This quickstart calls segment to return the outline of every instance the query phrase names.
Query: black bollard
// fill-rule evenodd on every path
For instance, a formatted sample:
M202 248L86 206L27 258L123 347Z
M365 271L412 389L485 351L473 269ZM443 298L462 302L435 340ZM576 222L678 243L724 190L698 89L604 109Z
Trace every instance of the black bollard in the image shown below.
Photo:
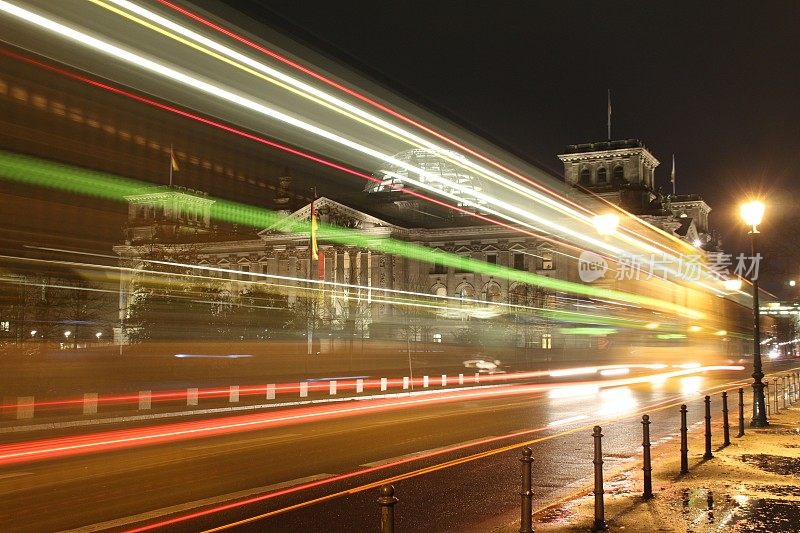
M768 380L765 380L765 386L764 390L765 398L765 404L767 411L768 418L770 415L771 417L771 411L770 390Z
M643 477L644 485L643 498L648 499L653 496L652 489L652 479L651 474L652 470L651 465L651 453L650 432L649 427L651 423L649 419L649 415L642 415L643 435Z
M723 415L723 447L730 446L730 429L729 425L728 402L728 398L727 393L725 390L722 394L722 401L723 407L722 411Z
M774 397L775 399L775 410L777 414L779 411L778 390L778 378L773 378Z
M787 406L786 403L786 379L784 375L782 378L781 396L782 400L783 407L785 410Z
M794 372L793 375L794 382L795 398L796 400L800 400L800 391L798 391L798 379L797 372Z
M595 501L594 512L595 516L592 531L603 531L607 530L607 525L604 519L603 480L602 438L602 428L596 425L593 430L594 448L594 457L593 461L594 467L594 497Z
M798 391L798 379L797 372L794 372L793 375L794 382L795 398L796 400L800 400L800 391Z
M711 449L711 401L710 396L705 396L705 452L702 459L712 459L713 455Z
M744 392L743 388L738 388L739 402L739 431L736 437L743 437L745 434L744 411ZM766 402L769 404L769 401Z
M685 404L680 407L681 417L681 424L680 428L681 440L681 445L680 449L681 453L681 468L680 472L683 474L688 472L688 440L687 435L688 431L687 426L687 407Z
M533 533L532 520L532 465L533 461L531 448L526 446L522 451L522 456L520 460L522 464L522 491L520 492L521 498L521 518L520 533Z
M388 484L380 487L380 495L378 502L381 507L381 514L380 533L394 533L394 506L399 501L394 495L395 490L393 485Z

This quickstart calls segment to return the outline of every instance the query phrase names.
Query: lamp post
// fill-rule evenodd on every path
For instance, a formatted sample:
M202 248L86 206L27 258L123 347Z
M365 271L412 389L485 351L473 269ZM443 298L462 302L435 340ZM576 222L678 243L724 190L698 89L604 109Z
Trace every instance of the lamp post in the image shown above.
M765 407L764 388L761 355L760 328L759 293L757 270L753 267L751 277L753 292L753 328L754 340L753 363L753 416L750 423L751 427L763 427L768 426ZM757 226L761 223L766 206L760 201L751 201L742 205L740 209L741 215L744 221L751 229L749 233L751 237L751 259L755 262L757 255L757 238L759 233Z

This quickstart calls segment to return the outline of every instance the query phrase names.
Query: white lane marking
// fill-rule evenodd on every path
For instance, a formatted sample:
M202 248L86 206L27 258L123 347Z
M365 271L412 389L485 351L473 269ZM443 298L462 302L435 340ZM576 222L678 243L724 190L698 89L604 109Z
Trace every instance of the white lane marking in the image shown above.
M333 476L333 474L318 474L271 485L254 488L200 500L185 503L159 509L131 516L84 526L74 529L61 531L60 533L79 533L100 531L152 520L160 517L193 509L248 497L255 495L274 491L293 486L325 479Z
M549 422L547 426L551 427L568 424L574 422L581 420L587 419L589 417L586 415L577 415L570 417L566 418Z
M437 394L467 390L495 388L506 386L501 384L499 385L470 386L455 388L408 392L378 394L366 396L330 398L274 403L191 410L174 412L147 414L84 420L79 420L15 426L0 428L0 434L37 431L118 423L122 423L176 417L236 412L241 411L300 406L306 405L402 397Z
M8 479L18 477L30 475L31 475L35 474L32 472L13 472L5 474L0 474L0 480L4 479Z
M462 446L468 446L472 444L478 444L495 437L493 435L454 444L450 444L426 450L406 454L359 465L359 466L368 468L370 467L379 466L395 462L405 459L421 456L433 453L438 451L445 450Z
M220 443L216 443L210 444L185 447L186 450L202 450L229 447L235 447L246 446L252 444L266 444L276 440L287 439L301 435L296 433L289 434L239 440Z

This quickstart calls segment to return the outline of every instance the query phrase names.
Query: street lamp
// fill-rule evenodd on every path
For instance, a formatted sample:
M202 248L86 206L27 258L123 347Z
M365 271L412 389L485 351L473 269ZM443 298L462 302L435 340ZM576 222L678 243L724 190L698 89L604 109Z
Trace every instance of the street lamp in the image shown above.
M760 329L759 294L757 275L757 269L751 268L751 279L753 290L753 325L754 333L753 370L753 416L750 423L751 427L764 427L768 425L765 403L762 365L761 356ZM757 237L759 233L757 226L761 223L765 210L765 203L755 200L743 204L740 208L740 213L745 223L752 228L749 232L751 239L751 260L755 261L757 256Z
M103 334L101 333L103 332L97 332L95 335L98 341L99 341Z
M31 333L31 337L35 337L37 333L37 330L33 329L35 330L31 330L30 335Z
M71 331L68 330L64 332L64 337L68 339L71 334Z

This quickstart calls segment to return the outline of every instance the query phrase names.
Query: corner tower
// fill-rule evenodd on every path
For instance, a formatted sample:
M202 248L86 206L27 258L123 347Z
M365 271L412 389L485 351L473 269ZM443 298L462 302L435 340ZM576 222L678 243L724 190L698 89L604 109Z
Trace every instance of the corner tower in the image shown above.
M186 188L174 186L160 186L143 191L142 193L125 197L128 202L128 221L125 228L125 244L135 244L161 242L179 242L212 233L211 218L211 208L215 201L208 198L206 194Z
M567 184L585 189L635 214L646 214L651 208L651 204L656 198L654 172L659 162L639 139L628 139L570 145L564 154L557 155L564 165L564 173Z

